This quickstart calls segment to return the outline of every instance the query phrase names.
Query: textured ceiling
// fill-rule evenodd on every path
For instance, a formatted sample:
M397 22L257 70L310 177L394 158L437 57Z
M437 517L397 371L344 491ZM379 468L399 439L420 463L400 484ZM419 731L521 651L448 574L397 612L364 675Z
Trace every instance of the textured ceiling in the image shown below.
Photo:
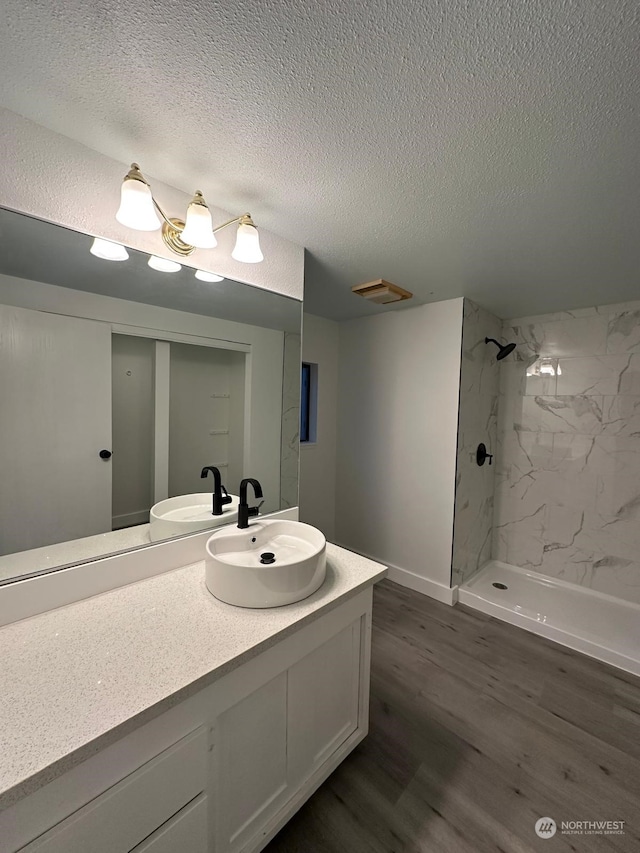
M4 0L4 41L0 55L0 104L123 162L137 160L147 172L184 191L200 188L213 203L230 210L249 208L259 224L307 247L306 309L339 318L379 311L350 293L351 285L382 276L414 292L420 302L467 295L504 317L636 298L640 292L640 7L637 0L476 0L338 2L333 0L261 0L251 3L187 0L169 3L80 0Z

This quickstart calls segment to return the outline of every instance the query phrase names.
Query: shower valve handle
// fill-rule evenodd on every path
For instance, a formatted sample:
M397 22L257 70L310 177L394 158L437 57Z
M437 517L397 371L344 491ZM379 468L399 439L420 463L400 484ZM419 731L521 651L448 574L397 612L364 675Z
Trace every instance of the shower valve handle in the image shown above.
M484 443L479 443L476 453L476 462L478 466L483 466L488 459L490 465L492 464L493 454L489 454L486 447Z

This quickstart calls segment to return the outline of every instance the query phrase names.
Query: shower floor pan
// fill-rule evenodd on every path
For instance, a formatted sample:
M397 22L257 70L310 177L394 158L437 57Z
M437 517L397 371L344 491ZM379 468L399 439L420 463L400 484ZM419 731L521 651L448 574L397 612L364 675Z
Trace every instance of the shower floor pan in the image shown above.
M640 605L629 603L617 598L496 561L491 561L458 590L459 602L502 620L506 621L629 672L640 676Z

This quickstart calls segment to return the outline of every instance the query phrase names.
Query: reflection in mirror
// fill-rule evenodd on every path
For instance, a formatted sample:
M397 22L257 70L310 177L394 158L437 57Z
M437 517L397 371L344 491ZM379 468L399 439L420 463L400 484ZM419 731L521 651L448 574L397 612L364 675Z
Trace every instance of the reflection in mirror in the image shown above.
M127 248L128 258L113 262L90 252L94 238L0 208L0 397L0 583L237 520L238 484L247 475L261 480L265 497L263 514L297 505L301 302L233 281L201 281L188 266L169 274L150 268L146 254Z

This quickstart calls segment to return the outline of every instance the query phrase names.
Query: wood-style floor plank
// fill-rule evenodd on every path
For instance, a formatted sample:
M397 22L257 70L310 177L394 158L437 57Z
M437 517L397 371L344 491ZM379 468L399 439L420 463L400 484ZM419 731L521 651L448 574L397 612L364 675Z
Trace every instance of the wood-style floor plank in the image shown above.
M369 737L352 753L268 846L265 853L501 853L640 851L640 679L466 607L449 607L385 580L375 589L372 644L371 727ZM544 815L560 820L625 820L624 836L557 835L552 839L539 839L534 832L535 821Z

